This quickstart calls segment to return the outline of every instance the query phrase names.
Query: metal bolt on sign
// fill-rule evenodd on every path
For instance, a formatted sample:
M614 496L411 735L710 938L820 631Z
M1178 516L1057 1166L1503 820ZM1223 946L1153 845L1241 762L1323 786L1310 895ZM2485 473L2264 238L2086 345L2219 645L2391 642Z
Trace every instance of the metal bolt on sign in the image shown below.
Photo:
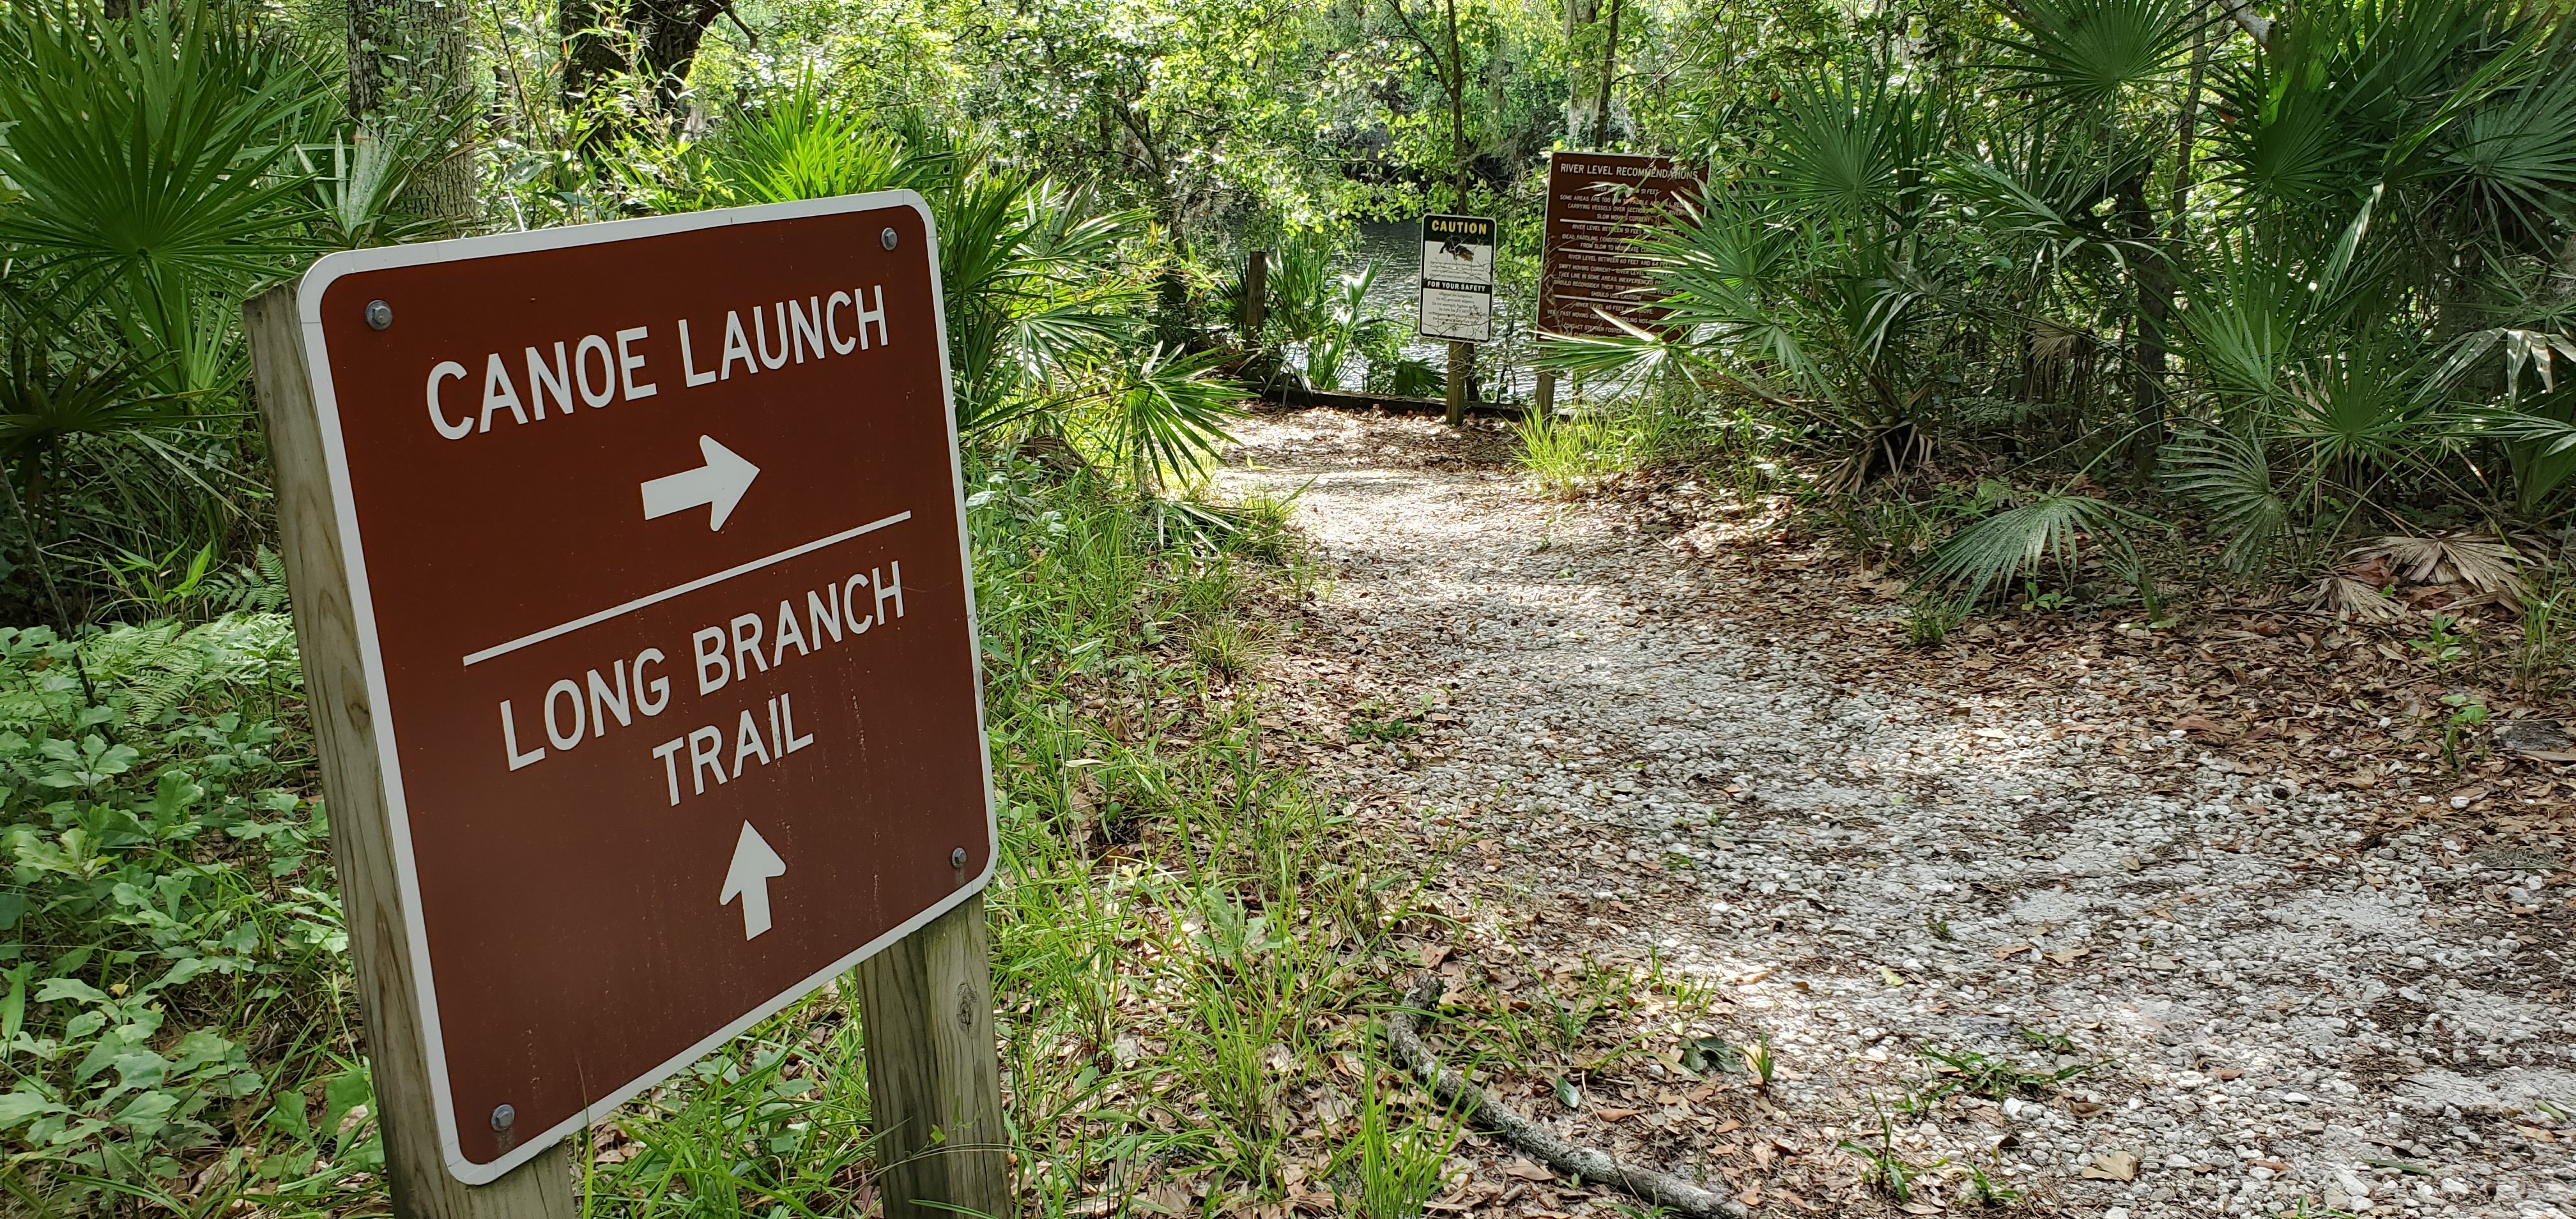
M491 1126L495 1132L505 1132L511 1129L515 1123L515 1108L507 1103L496 1107L491 1114Z
M387 330L392 323L392 310L386 301L380 299L369 301L365 307L365 319L370 328L377 331Z
M896 230L890 227L882 230L880 236L880 241L883 248L888 251L892 251L897 247L899 239Z

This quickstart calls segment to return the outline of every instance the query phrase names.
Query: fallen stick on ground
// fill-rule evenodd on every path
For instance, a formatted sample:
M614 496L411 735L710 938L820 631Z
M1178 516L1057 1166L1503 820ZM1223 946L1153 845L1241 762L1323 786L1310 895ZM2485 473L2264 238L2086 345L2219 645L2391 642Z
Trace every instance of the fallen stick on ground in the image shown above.
M1694 1216L1746 1216L1749 1212L1740 1202L1667 1173L1622 1163L1600 1149L1571 1143L1497 1101L1458 1072L1442 1066L1420 1037L1423 1015L1436 1011L1443 986L1436 974L1421 973L1404 998L1404 1005L1389 1015L1389 1034L1399 1059L1445 1103L1500 1136L1508 1144L1562 1173L1617 1187L1649 1203Z

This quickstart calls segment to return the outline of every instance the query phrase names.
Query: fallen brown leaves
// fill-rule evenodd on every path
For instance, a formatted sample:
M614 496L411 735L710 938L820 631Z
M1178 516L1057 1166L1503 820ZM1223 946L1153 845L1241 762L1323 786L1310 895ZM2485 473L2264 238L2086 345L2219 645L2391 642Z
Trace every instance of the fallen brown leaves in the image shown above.
M1704 559L1708 591L1776 636L1853 685L1914 686L1950 692L1964 727L2049 714L2049 738L2076 731L2099 736L2152 791L2179 790L2195 768L2224 769L2290 792L2323 786L2376 797L2375 816L2392 823L2460 822L2474 835L2563 840L2576 831L2575 694L2564 688L2524 689L2515 680L2511 654L2520 628L2490 589L2475 587L2452 565L2397 564L2379 577L2395 615L2384 624L2341 619L2288 598L2268 602L2209 588L2179 599L2162 626L2079 609L2016 609L1973 620L1936 647L1911 644L1895 600L1897 580L1796 526L1782 498L1745 503L1695 490L1679 477L1648 474L1619 479L1610 487L1673 549ZM2455 706L2446 696L2485 706L2486 721L2457 731L2458 769L2446 757L2445 730ZM2467 643L2447 661L2428 635L2435 612ZM2141 750L2140 738L2176 734L2192 748Z

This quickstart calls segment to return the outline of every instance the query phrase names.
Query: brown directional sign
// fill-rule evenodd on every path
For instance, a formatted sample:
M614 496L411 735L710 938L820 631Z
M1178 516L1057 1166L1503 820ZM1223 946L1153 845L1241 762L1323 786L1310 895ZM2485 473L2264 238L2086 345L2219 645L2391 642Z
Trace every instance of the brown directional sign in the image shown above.
M1649 303L1656 295L1646 260L1635 248L1634 239L1651 223L1700 189L1699 177L1668 158L1630 154L1561 152L1550 154L1538 325L1543 332L1568 335L1613 335L1625 333L1602 314L1650 327L1665 315Z
M965 898L990 875L994 841L934 235L922 202L907 191L333 255L313 267L297 296L399 871L401 907L446 1165L461 1181L483 1183Z

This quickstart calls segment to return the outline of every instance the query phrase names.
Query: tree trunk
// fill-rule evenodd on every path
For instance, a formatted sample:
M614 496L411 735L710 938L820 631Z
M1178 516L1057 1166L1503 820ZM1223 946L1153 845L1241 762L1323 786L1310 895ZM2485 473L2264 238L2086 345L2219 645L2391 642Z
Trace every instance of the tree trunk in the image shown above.
M349 110L361 140L405 116L467 117L476 105L465 24L466 11L461 3L438 0L351 0L348 19ZM433 221L439 235L455 235L470 229L479 216L473 160L460 150L415 174L392 206L403 215Z
M2196 27L2187 91L2178 122L2176 157L2170 205L2178 238L2183 231L2189 215L2189 195L2193 183L2195 146L2198 120L2210 51L2206 23L2202 22ZM2197 12L2206 14L2204 4Z
M1469 213L1469 164L1463 126L1464 60L1457 32L1456 0L1446 0L1446 29L1450 66L1448 91L1452 118L1453 212L1460 215ZM1463 425L1464 407L1473 359L1472 345L1452 340L1448 345L1448 375L1446 389L1446 423L1454 428Z
M1584 106L1584 83L1580 78L1579 66L1581 33L1599 17L1597 0L1565 0L1565 28L1567 91L1565 139L1569 146L1578 141L1589 125L1589 116Z
M1463 128L1464 62L1457 31L1456 0L1446 0L1446 33L1449 63L1447 90L1452 122L1453 213L1463 215L1467 213L1468 202L1469 166Z
M1592 144L1595 149L1602 149L1606 147L1610 125L1622 0L1611 0L1601 81Z
M604 80L628 68L648 79L658 113L667 120L683 112L687 75L706 32L727 9L713 0L559 0L558 25L565 47L563 89L567 103L576 103Z
M2133 255L2132 268L2136 292L2136 328L2132 337L2131 372L2135 434L2131 445L2136 476L2142 484L2153 472L2156 451L2166 438L2162 379L2167 368L2166 327L2172 312L2175 288L2171 267L2160 249ZM2142 172L2126 180L2118 190L2117 204L2126 236L2133 242L2158 244L2154 221L2146 196L2147 176Z

